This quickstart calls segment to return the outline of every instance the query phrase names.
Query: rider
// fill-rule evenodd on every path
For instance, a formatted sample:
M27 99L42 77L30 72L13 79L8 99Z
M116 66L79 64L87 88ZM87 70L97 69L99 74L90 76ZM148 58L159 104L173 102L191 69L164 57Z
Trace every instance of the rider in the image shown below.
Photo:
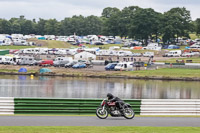
M124 101L119 98L114 96L110 93L108 93L107 96L109 101L111 102L115 102L116 103L116 107L120 110L121 113L123 110Z

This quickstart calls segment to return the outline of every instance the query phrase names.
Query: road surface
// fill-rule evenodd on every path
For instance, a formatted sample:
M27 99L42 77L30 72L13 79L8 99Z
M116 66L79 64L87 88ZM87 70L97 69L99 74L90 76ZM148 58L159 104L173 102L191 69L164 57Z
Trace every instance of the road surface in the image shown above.
M108 119L102 120L100 119L95 116L0 116L0 126L142 126L163 127L172 127L176 126L181 127L200 127L200 117L136 117L132 120L128 120L122 117L115 118L111 117L106 118Z

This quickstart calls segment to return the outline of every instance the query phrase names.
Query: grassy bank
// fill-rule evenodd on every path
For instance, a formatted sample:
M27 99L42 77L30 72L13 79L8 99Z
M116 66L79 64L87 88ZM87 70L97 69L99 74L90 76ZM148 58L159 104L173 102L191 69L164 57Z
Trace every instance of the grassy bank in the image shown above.
M0 132L4 133L103 133L101 132L106 133L190 133L198 133L200 132L200 128L198 127L76 127L78 126L70 127L63 126L61 127L57 126L43 127L35 127L31 126L25 127L2 127L2 125L0 128Z
M178 58L173 58L165 60L161 60L157 62L173 63L176 63L176 60L184 60L185 64L186 62L186 60L192 60L192 63L200 63L200 58L198 57L193 57L189 58L180 58L176 59Z
M200 78L200 70L198 69L190 69L174 68L162 68L164 69L152 70L148 70L134 71L124 72L122 73L128 76L137 76L146 77L150 76L159 77L173 77L171 78L176 77L174 78L178 77L182 77L197 78L197 77Z
M22 49L31 48L35 48L35 46L14 46L10 45L12 46L0 46L0 49L9 49L7 50L12 49Z
M153 79L171 79L186 80L184 79L190 80L194 80L192 79L199 80L196 78L199 78L200 81L200 69L194 69L174 68L163 68L156 70L149 70L129 71L103 71L105 70L99 71L91 69L83 69L61 68L49 67L52 71L49 76L59 76L78 77L90 77L95 78L93 77L100 78L128 78ZM0 72L4 72L0 74L14 74L12 73L21 74L17 71L19 70L21 66L12 66L12 67L4 65L0 65ZM40 67L36 66L27 66L25 67L28 71L28 73L34 73L39 72ZM192 78L190 79L187 78Z

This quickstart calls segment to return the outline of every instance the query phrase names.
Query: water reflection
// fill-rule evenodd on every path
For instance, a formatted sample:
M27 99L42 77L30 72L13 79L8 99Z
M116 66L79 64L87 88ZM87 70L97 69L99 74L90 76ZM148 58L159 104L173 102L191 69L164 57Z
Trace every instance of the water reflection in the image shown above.
M114 79L110 79L76 78L49 77L35 77L32 79L28 76L0 76L0 97L44 97L67 98L104 98L108 92L112 93L122 98L129 99L200 99L200 82L171 81L151 80L134 80Z

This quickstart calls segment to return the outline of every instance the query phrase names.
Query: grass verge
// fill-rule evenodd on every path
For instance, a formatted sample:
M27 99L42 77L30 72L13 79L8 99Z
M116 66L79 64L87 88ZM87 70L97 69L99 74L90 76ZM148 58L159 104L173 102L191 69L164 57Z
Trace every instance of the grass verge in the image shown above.
M180 58L176 59L178 58L173 58L166 60L161 60L157 62L173 63L176 63L176 60L184 60L185 64L186 62L186 60L192 60L193 63L200 63L200 58L198 57L193 57L189 58Z
M198 127L92 127L88 126L86 127L68 126L70 127L66 126L58 127L60 126L54 127L56 126L46 127L47 126L40 127L42 126L36 127L31 126L21 127L17 127L13 126L9 127L2 127L1 125L0 130L1 133L7 132L5 133L103 133L101 132L106 133L198 133L200 132L200 128Z
M149 77L147 76L156 77L181 77L179 78L183 77L194 78L200 77L200 70L198 69L192 69L176 68L162 68L164 69L152 70L148 70L132 71L124 72L123 74L127 75L128 76L134 76Z

